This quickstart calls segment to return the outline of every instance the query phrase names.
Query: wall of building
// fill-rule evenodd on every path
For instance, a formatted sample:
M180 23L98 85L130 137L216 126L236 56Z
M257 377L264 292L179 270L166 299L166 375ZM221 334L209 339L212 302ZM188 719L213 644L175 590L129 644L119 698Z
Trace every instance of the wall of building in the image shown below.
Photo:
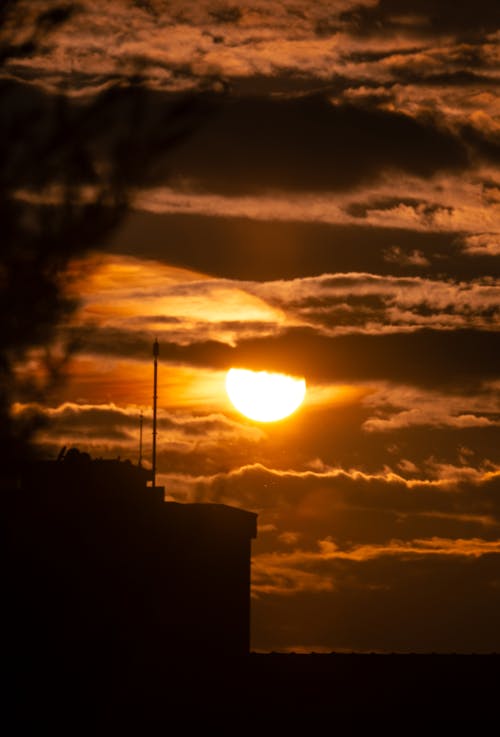
M5 585L11 624L18 649L24 657L55 658L67 663L74 660L102 662L136 662L139 667L158 666L165 658L183 656L245 655L249 652L251 539L256 533L256 514L222 505L165 503L156 491L146 486L149 472L125 462L93 461L84 456L67 461L31 465L22 474L15 489L6 495L3 514L6 550L10 571Z

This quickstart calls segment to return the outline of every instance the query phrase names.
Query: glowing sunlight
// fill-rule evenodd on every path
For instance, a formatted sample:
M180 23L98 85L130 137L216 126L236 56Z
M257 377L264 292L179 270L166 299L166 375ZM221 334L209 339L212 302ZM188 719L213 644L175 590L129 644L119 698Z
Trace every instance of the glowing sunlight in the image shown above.
M306 393L306 383L304 379L299 379L282 374L263 371L257 372L249 370L232 368L228 372L226 378L226 390L230 400L236 409L250 419L262 422L270 422L282 419L290 415L301 405Z

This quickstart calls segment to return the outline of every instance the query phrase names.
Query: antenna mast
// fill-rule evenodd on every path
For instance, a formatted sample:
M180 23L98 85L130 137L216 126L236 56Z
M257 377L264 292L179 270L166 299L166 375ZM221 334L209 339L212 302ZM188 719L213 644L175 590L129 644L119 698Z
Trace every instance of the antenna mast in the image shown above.
M159 345L157 338L156 338L153 345L154 369L153 407L153 418L152 441L152 488L156 488L156 448L157 426L157 379L158 367Z
M140 468L142 465L142 459L143 437L143 412L141 409L139 420L139 457L138 464Z

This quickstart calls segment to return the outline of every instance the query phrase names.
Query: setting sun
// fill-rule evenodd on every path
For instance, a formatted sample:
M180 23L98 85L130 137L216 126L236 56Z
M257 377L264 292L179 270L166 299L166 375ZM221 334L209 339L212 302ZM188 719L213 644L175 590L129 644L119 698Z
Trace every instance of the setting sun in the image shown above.
M270 422L282 419L293 413L300 405L305 397L306 389L306 383L304 379L299 379L282 374L263 371L258 372L249 370L232 368L228 372L226 378L226 390L230 400L236 409L250 419L262 422Z

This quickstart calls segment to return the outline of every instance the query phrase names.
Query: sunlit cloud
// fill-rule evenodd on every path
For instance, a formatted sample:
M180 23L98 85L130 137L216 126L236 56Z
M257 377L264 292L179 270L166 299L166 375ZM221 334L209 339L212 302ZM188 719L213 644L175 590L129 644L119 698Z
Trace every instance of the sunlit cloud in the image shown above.
M455 521L459 523L470 523L488 528L500 528L500 519L495 518L493 515L484 514L480 514L452 512L426 511L421 512L413 512L414 515L440 520L448 520Z
M178 492L200 501L217 500L242 506L248 505L254 509L256 504L263 503L267 507L282 498L283 482L289 483L297 490L321 486L322 482L336 484L336 489L358 486L367 489L381 487L392 488L397 494L406 490L422 491L431 490L453 491L458 489L461 482L474 486L479 486L497 479L500 475L500 469L493 464L482 468L454 466L450 464L430 463L428 469L434 471L425 478L410 478L388 468L378 473L367 473L358 469L347 469L331 467L322 462L321 470L275 469L267 468L261 464L256 463L239 467L226 473L219 473L209 476L192 476L188 474L172 474L172 481ZM291 494L290 501L296 496Z
M417 277L395 277L361 273L327 274L299 279L261 282L209 278L157 262L143 261L123 256L109 256L85 267L88 278L79 273L73 278L70 293L82 295L82 305L72 321L81 328L86 325L94 331L116 329L130 336L164 336L168 341L182 345L215 339L233 346L243 339L276 335L291 326L313 327L319 334L331 335L356 332L382 333L431 327L436 329L465 328L494 329L499 302L499 288L495 281L488 278L461 283Z
M495 257L500 255L500 235L493 233L481 233L478 234L466 236L464 240L464 252L471 255L483 255Z
M500 198L495 198L495 187L482 184L494 173L484 168L471 172L471 177L437 176L430 181L399 175L384 177L375 185L358 188L355 192L340 193L304 192L299 195L272 191L260 196L252 195L247 196L211 194L168 187L157 188L139 193L134 206L140 210L159 214L194 213L207 216L244 217L260 220L297 221L343 225L352 224L428 232L443 231L460 233L470 231L472 240L468 244L467 251L472 252L474 248L494 254L494 245L485 248L484 243L493 244L499 237ZM407 261L408 265L425 265L422 255L418 255ZM486 229L491 230L486 239L475 235Z
M384 257L386 261L404 266L428 266L430 262L423 254L422 252L415 249L409 253L404 252L399 246L393 246L388 248Z
M203 340L218 339L233 345L237 337L274 333L285 320L285 314L279 307L271 305L235 281L211 279L205 275L174 267L158 262L150 262L123 256L108 256L73 264L69 277L69 293L83 295L82 305L73 318L74 324L95 326L105 325L107 329L116 328L151 336L166 333L169 340L182 344Z
M314 325L332 335L339 330L338 322L345 329L350 324L351 330L364 329L370 332L410 329L428 326L444 329L447 325L452 328L465 327L474 313L473 324L477 327L493 326L488 313L497 311L499 292L495 281L489 279L460 283L411 277L386 277L360 273L356 274L325 274L320 277L270 283L251 287L274 303L285 308L292 311L297 321L302 318L304 324ZM356 327L350 319L350 313L357 321L363 317ZM363 316L363 298L367 300ZM480 316L485 313L485 320Z
M141 74L151 87L181 89L197 84L200 78L215 76L236 77L294 75L329 81L336 72L350 79L383 83L398 81L400 88L414 80L401 74L407 69L419 72L421 85L427 75L434 77L464 68L472 57L494 70L495 58L494 34L483 38L483 48L477 43L460 41L449 28L441 29L419 13L411 13L385 19L370 27L370 33L359 34L357 13L361 6L377 15L377 3L370 0L362 3L347 0L333 4L322 1L312 4L303 0L285 4L270 1L253 3L251 7L238 2L225 6L211 0L200 2L133 4L119 0L102 5L92 0L86 0L78 4L78 11L52 35L51 42L32 56L17 62L11 71L26 74L35 70L54 86L63 85L68 69L80 77L80 85L93 91L99 78L102 84L117 74ZM30 3L25 2L25 27L33 22L35 15ZM447 21L453 22L455 14L450 12Z
M229 76L246 76L284 71L327 77L328 66L342 68L341 50L350 45L355 49L403 48L415 43L409 27L408 38L392 39L389 43L383 38L364 39L362 43L342 31L339 15L357 4L348 0L331 5L322 1L312 5L303 1L294 3L260 2L248 6L238 3L225 7L216 2L152 3L142 5L116 0L103 7L92 0L79 3L79 12L52 36L52 44L41 50L32 59L24 59L15 68L26 72L36 68L39 74L44 72L53 85L61 84L64 78L60 71L71 67L73 74L86 75L89 87L96 76L110 77L117 72L132 74L142 73L150 85L181 89L196 82L199 77L214 75ZM26 2L25 26L34 21L34 14Z
M239 217L268 221L324 223L334 225L358 225L405 229L420 232L469 232L465 242L467 252L479 252L494 255L499 233L498 224L500 212L500 185L495 167L481 166L472 167L469 175L436 175L430 180L392 172L388 177L381 166L378 182L359 186L353 191L314 191L314 185L297 194L266 187L262 194L225 194L200 192L192 182L179 180L176 186L163 186L138 190L133 200L133 207L138 210L155 214L197 214L206 216ZM35 192L19 189L15 195L24 202L55 204L60 202L62 194L58 187L51 187L43 191ZM426 265L418 253L407 265ZM82 188L80 195L83 201L91 197L91 191Z
M375 409L376 414L365 421L362 427L369 432L388 432L416 426L461 428L484 427L494 427L500 425L500 396L494 383L484 387L484 391L476 396L445 394L417 389L409 386L386 385L365 396L364 404Z

